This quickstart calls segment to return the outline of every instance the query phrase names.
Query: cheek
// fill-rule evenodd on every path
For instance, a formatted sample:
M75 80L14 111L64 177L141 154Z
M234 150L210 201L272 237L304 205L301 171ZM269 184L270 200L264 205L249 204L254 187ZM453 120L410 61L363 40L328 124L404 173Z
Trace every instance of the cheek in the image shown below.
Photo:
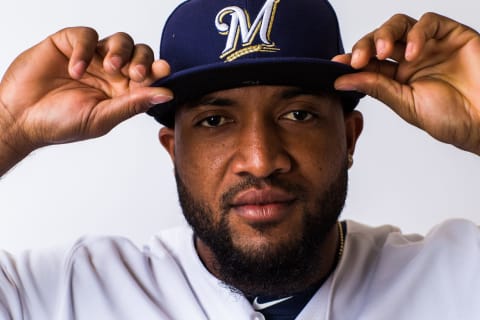
M211 145L199 143L187 145L186 143L177 149L176 158L176 164L186 173L194 175L198 175L206 178L221 171L226 159L225 154L226 149L223 144Z
M324 175L328 175L332 170L336 172L335 168L344 163L346 156L346 145L345 138L341 131L332 129L330 130L321 130L309 132L305 134L291 137L288 144L291 155L297 165L304 174L313 174L322 172Z
M184 139L182 144L179 144L176 148L175 164L178 173L191 192L192 192L204 202L206 202L211 208L221 194L219 187L226 172L228 158L226 154L227 147L221 143L207 143L194 139L186 140Z

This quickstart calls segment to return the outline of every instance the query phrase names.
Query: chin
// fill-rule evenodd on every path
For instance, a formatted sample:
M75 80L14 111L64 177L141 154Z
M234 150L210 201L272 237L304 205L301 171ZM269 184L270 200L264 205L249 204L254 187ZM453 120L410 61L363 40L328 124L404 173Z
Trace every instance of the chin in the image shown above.
M247 225L237 228L229 227L229 237L232 242L232 246L246 254L258 255L273 254L282 248L294 246L302 241L304 231L301 227L295 228L289 223L282 224L265 224Z

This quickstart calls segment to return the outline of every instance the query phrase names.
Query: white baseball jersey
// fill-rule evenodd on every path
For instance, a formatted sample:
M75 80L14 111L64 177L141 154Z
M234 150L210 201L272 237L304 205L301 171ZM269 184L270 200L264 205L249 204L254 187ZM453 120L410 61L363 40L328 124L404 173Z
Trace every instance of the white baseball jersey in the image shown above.
M188 227L180 227L160 233L142 250L126 239L115 237L98 237L82 239L67 251L29 252L16 256L4 252L0 254L0 319L71 320L100 320L207 319L236 320L261 319L245 297L231 291L206 270L195 251L192 232ZM480 232L474 224L462 220L451 220L433 229L426 237L402 235L396 228L389 226L372 228L347 220L347 233L344 253L338 266L296 319L380 320L391 319L433 319L480 319Z

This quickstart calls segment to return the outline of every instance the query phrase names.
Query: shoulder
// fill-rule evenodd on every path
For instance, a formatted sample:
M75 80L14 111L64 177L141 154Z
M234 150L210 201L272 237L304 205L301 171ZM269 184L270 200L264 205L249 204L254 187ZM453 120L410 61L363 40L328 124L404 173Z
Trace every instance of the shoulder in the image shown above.
M382 250L386 248L390 249L412 247L418 246L422 247L429 246L436 246L442 243L453 247L459 244L470 243L472 240L480 238L480 229L471 221L463 219L449 219L433 227L426 235L412 234L405 234L397 227L389 225L374 227L369 226L353 221L347 221L348 231L348 240L354 245L370 246L370 250Z
M156 235L146 244L140 246L127 238L119 236L88 236L80 238L72 247L68 255L68 264L89 264L93 265L97 268L117 262L126 265L131 265L148 263L153 260L157 261L168 260L180 250L178 247L183 245L191 236L192 232L187 226L181 226L163 230Z
M454 274L467 279L469 274L479 279L476 275L480 262L480 234L479 229L473 222L461 219L450 219L432 228L430 232L424 236L416 234L404 234L398 228L390 226L370 227L353 222L348 223L348 232L344 255L341 262L342 271L351 272L353 267L360 277L367 281L374 279L396 279L400 278L418 281L418 275L422 275L422 281L445 274Z
M452 219L444 222L432 228L430 232L424 236L416 234L403 234L399 228L391 226L370 227L349 220L344 254L339 267L342 275L354 273L363 281L381 278L386 279L396 279L402 275L427 274L459 273L461 269L471 272L480 266L480 235L479 228L472 222L461 219Z
M414 318L425 319L441 319L449 312L463 312L467 314L477 314L477 307L473 308L471 289L480 287L480 277L478 272L480 265L480 233L478 227L472 222L460 219L452 219L433 227L430 232L424 236L416 234L403 234L400 229L391 226L369 227L349 220L344 254L335 273L334 283L337 308L345 313L341 306L347 303L354 312L350 318L357 318L360 309L364 319L379 319L378 314L385 315L380 318L410 319ZM405 308L403 302L409 302L409 308ZM468 318L460 316L454 319Z

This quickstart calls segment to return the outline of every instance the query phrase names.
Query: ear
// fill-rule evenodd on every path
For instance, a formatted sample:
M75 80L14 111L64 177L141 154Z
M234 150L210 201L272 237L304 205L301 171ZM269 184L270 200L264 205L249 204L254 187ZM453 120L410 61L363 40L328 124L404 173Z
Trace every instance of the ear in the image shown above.
M356 143L362 131L363 127L363 118L362 114L358 111L354 110L345 114L344 118L345 124L345 129L347 148L347 154L353 156L355 149Z
M162 127L159 132L159 140L162 145L169 154L171 158L172 162L174 162L175 158L175 138L174 129L165 127Z

